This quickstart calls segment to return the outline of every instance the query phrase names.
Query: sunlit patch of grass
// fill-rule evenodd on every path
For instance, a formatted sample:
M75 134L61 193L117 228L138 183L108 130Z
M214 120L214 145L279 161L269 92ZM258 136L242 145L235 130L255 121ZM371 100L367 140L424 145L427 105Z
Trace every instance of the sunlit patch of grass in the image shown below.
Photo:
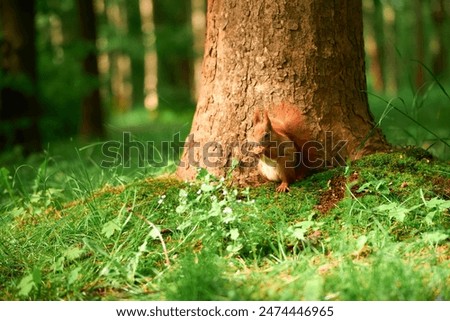
M273 183L249 189L234 188L226 178L216 178L204 171L199 172L198 180L193 183L180 182L169 175L157 178L140 175L123 177L120 169L102 172L85 164L82 155L70 162L57 161L57 157L48 154L40 163L13 170L4 168L1 172L2 195L0 209L0 298L10 300L116 300L120 299L175 300L450 300L449 238L450 234L449 212L450 202L445 188L436 188L435 181L446 182L450 180L450 166L405 150L394 153L368 156L343 168L321 172L293 185L289 193L275 194ZM319 205L334 188L345 189L326 211Z

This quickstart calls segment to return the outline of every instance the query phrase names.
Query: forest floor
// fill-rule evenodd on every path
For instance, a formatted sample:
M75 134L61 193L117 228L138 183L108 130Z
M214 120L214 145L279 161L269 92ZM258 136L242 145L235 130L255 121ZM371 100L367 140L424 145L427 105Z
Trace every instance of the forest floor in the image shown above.
M196 183L185 183L159 173L146 172L134 177L114 169L93 172L73 160L70 171L55 157L47 155L39 167L21 166L13 172L4 167L0 171L0 183L4 192L0 199L0 300L450 300L450 164L430 159L429 155L415 148L392 153L368 156L345 167L323 171L294 184L289 193L277 194L273 184L243 189L234 188L226 178L218 179L201 170Z

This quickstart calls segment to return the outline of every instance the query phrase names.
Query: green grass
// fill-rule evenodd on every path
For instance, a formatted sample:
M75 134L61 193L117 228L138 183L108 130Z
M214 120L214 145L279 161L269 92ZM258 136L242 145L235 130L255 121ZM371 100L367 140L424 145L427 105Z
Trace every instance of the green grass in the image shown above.
M450 165L429 160L408 150L391 154L369 156L344 168L322 172L295 184L289 194L276 194L272 184L250 189L234 189L226 179L217 179L202 171L196 183L185 183L169 178L129 177L125 180L116 172L102 174L101 170L84 166L79 160L63 166L52 157L45 157L40 166L28 172L25 183L20 168L14 174L3 169L0 177L4 193L1 200L0 251L0 299L7 300L336 300L450 300L450 278L449 249ZM336 199L328 196L341 192L342 196ZM89 176L97 170L97 176Z

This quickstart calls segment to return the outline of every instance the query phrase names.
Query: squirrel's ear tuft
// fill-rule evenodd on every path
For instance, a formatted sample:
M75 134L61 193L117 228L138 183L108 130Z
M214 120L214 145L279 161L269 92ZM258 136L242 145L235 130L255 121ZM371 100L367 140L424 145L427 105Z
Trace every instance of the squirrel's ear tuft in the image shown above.
M267 109L265 109L264 112L264 122L265 122L267 127L271 128L271 123L268 113Z

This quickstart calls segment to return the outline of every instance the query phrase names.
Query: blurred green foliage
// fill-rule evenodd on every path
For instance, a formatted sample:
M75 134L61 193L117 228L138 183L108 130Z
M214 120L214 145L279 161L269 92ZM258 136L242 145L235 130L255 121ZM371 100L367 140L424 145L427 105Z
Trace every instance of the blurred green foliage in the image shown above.
M36 21L37 34L38 66L38 74L39 98L43 112L40 123L44 141L53 141L76 136L81 118L81 102L83 98L93 87L98 86L98 81L90 78L84 73L82 62L89 49L80 39L78 28L78 23L75 4L74 0L54 1L39 0ZM52 43L52 28L58 28L51 25L62 22L59 28L63 28L62 19L64 19L64 30L59 30L64 38L59 44Z

